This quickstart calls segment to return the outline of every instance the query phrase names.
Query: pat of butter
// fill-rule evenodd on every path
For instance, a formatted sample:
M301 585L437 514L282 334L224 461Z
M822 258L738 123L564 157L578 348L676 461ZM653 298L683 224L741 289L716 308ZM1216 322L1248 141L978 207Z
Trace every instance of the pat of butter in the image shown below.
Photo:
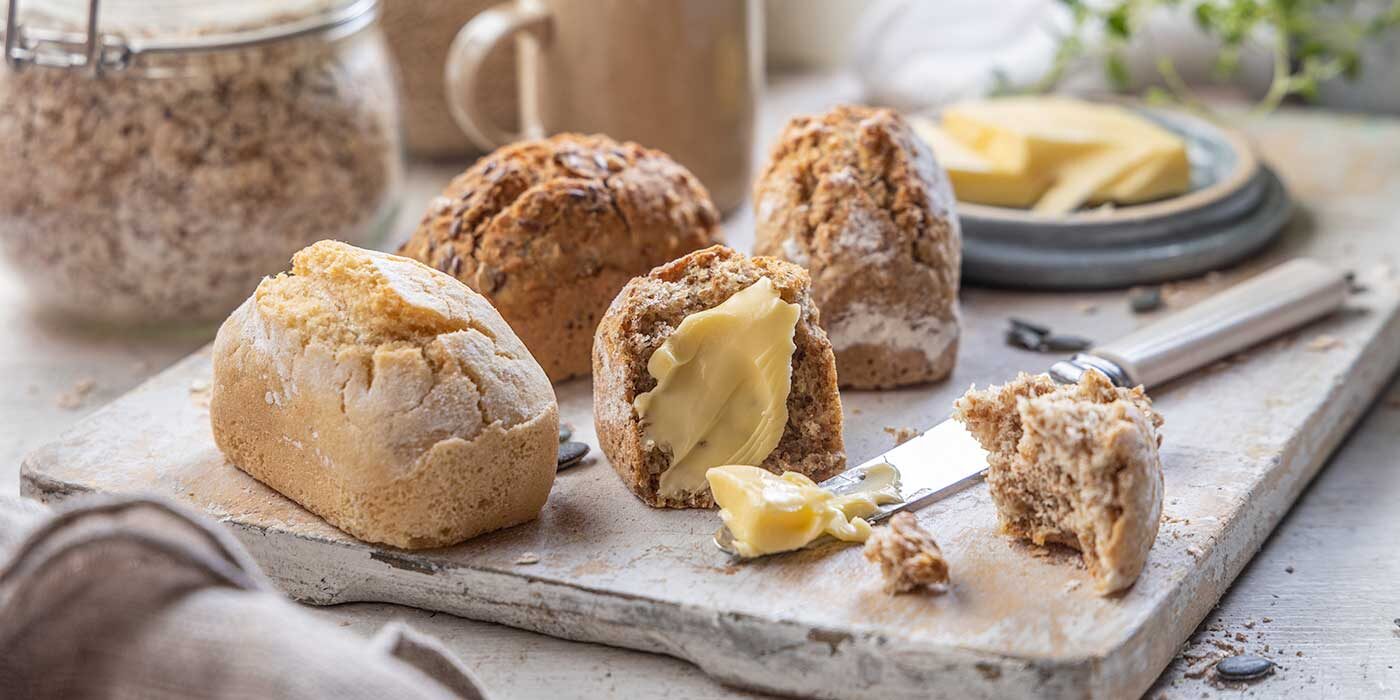
M1035 203L1050 185L1051 179L1048 175L1002 168L952 136L928 118L916 117L909 119L914 132L929 145L939 164L947 171L957 199L961 201L1008 207L1028 207Z
M716 307L687 316L648 361L648 372L658 383L653 390L637 396L633 405L642 421L646 442L669 452L671 465L660 475L659 493L670 498L683 498L706 490L706 469L729 464L760 465L778 444L786 427L795 327L801 311L797 305L783 302L770 279L762 278Z
M999 168L1026 176L1048 177L1054 182L1035 203L1035 210L1045 213L1066 213L1086 203L1136 203L1184 192L1190 186L1190 166L1184 141L1160 126L1123 108L1060 97L1013 97L961 103L944 110L942 125L947 134ZM986 197L968 200L995 203Z
M871 526L864 518L876 512L880 504L899 502L899 475L892 465L881 464L870 467L859 491L839 496L819 486L805 475L790 471L779 476L758 467L734 465L711 468L706 475L716 502L720 507L720 517L734 538L734 548L741 556L750 557L798 549L824 534L846 541L863 542L870 536Z

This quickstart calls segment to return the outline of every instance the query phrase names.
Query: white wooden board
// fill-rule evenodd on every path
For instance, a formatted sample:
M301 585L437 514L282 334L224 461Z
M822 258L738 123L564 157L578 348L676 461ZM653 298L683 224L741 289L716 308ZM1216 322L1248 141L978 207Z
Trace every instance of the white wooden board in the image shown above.
M409 552L367 545L349 538L224 462L207 426L208 355L197 353L86 420L25 460L22 489L33 497L56 502L80 492L157 492L188 503L228 523L276 581L295 597L322 605L348 601L395 602L585 640L668 654L689 660L723 681L771 691L826 697L1130 697L1146 689L1232 580L1400 362L1400 308L1388 285L1376 284L1340 315L1153 393L1167 421L1163 454L1166 477L1165 521L1142 578L1125 596L1098 598L1074 552L1033 548L999 536L985 487L976 487L919 512L919 518L938 538L952 567L954 586L948 595L888 597L857 547L832 546L735 566L708 542L718 520L712 512L651 510L630 495L599 456L561 475L540 520L444 550ZM999 340L1006 315L1023 315L1099 339L1113 338L1152 318L1129 315L1121 296L1104 297L1092 314L1069 297L970 290L965 295L966 337L958 369L950 381L913 390L845 393L848 450L854 464L893 446L885 428L925 427L940 421L967 384L1002 381L1021 369L1041 370L1052 358L1004 348ZM586 381L558 386L563 417L594 447ZM1259 266L1182 287L1171 299L1178 307L1258 270ZM540 557L536 564L516 564L527 551Z

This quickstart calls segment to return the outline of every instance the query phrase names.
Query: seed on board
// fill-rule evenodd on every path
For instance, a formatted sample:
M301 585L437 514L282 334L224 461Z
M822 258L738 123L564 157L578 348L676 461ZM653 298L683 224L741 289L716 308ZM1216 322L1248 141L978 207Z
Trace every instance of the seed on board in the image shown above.
M1152 287L1134 288L1130 293L1129 302L1131 310L1135 313L1145 313L1157 310L1162 306L1163 300L1161 287Z
M1040 351L1042 344L1043 335L1024 327L1019 327L1013 324L1013 327L1008 330L1006 334L1006 341L1008 345L1032 351Z
M1052 332L1050 328L1046 326L1012 317L1009 320L1012 329L1021 329L1040 336L1047 335Z
M531 565L539 563L541 561L540 556L533 552L524 552L513 562L518 565Z
M589 444L578 442L565 442L560 445L558 455L557 468L560 470L575 466L582 461L583 457L587 455L590 450Z
M559 428L559 442L563 443L567 441L572 437L573 431L572 427L566 423L560 423Z
M1215 668L1216 673L1222 680L1233 681L1247 681L1260 678L1271 672L1274 666L1273 662L1263 657L1247 654L1240 654L1233 656L1227 657L1218 662Z
M1075 352L1087 349L1092 345L1092 341L1078 336L1053 334L1043 336L1040 349L1044 351L1055 352Z

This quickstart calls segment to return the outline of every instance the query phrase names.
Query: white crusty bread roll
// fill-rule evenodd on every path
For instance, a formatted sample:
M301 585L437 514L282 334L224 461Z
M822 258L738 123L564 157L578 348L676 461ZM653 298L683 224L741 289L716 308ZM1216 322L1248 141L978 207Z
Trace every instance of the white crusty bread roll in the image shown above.
M250 298L221 326L214 344L211 422L217 445L236 466L345 531L361 539L412 549L443 546L536 518L546 500L556 472L558 409L550 382L520 340L486 300L450 276L408 259L323 240L295 254L292 271L265 279Z

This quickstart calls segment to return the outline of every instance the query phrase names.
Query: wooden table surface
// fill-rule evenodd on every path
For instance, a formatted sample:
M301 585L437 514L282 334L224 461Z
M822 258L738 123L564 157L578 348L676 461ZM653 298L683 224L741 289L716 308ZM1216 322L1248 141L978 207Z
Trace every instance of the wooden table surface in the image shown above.
M1155 698L1242 697L1340 698L1400 696L1400 576L1400 559L1393 553L1400 536L1400 381L1394 381L1148 695ZM54 437L79 418L208 341L210 330L154 337L78 330L26 314L15 280L0 273L0 370L9 381L0 398L0 493L15 493L21 456ZM388 605L357 604L314 610L317 615L366 636L391 619L402 619L445 641L502 697L545 697L618 698L650 696L663 689L673 698L747 697L718 685L693 667L672 658L559 640L500 626ZM1310 197L1353 197L1357 221L1390 221L1397 244L1369 264L1400 266L1400 193L1368 188L1368 172L1400 166L1400 122L1290 111L1251 125L1250 132L1305 206ZM760 121L760 143L772 138L788 115L857 96L848 80L786 79L771 86ZM1201 671L1227 648L1263 654L1281 663L1275 675L1246 687L1218 687ZM461 166L420 163L411 168L396 240L407 235L426 201ZM726 224L738 232L749 226L749 217L741 211Z

